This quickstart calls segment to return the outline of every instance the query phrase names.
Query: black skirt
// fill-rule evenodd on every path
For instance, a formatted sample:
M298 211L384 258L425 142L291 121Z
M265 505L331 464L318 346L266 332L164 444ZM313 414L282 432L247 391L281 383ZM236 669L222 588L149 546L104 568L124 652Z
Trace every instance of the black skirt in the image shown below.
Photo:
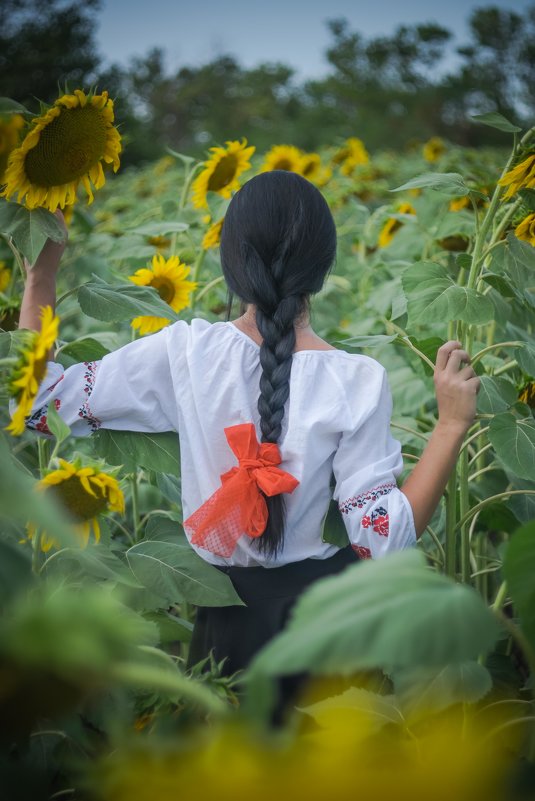
M338 573L360 559L351 547L347 545L328 559L308 559L275 568L253 567L217 567L229 576L239 596L246 606L198 607L189 651L188 668L212 653L217 663L225 658L222 674L227 676L246 668L259 650L284 627L294 604L303 591L318 579ZM289 703L305 680L305 674L279 680L280 704Z

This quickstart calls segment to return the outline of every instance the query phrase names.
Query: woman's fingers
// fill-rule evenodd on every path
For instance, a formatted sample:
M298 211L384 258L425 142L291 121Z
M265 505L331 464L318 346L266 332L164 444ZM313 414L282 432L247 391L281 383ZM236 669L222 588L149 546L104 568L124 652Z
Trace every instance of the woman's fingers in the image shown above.
M438 349L436 359L436 369L441 370L445 369L451 362L451 367L458 370L461 361L470 362L470 357L468 353L462 349L460 341L455 340L450 340L445 343ZM455 360L452 362L452 357Z
M461 349L456 349L451 352L445 370L456 373L459 371L462 362L469 364L471 360L470 356L465 350Z

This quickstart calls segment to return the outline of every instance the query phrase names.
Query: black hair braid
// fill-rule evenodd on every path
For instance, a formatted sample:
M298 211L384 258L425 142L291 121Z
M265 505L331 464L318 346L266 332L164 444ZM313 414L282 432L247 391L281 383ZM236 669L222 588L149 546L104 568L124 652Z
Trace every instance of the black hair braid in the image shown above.
M336 228L327 204L318 189L303 177L286 171L276 170L258 175L247 182L233 197L226 213L221 233L220 251L222 268L229 291L227 320L230 316L233 292L243 304L253 304L256 308L256 323L263 340L260 349L261 376L259 386L258 408L263 442L277 443L281 436L286 402L289 398L292 357L296 345L295 324L306 310L310 310L309 297L320 290L334 262L336 251ZM258 549L270 557L276 556L284 544L286 511L284 493L273 496L264 496L268 507L268 521L264 533L255 540Z

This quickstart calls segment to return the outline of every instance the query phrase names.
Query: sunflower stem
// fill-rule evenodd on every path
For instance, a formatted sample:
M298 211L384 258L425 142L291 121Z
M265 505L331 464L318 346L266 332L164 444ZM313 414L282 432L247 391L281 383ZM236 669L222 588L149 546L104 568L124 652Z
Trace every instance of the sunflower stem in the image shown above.
M138 492L137 473L131 473L129 476L129 481L131 489L132 513L133 524L132 526L134 542L138 543L138 536L140 520L139 519L139 503Z
M186 171L184 183L179 205L179 210L183 210L187 202L188 195L195 173L199 167L203 166L203 162L196 162L189 170L186 166Z
M18 264L24 283L25 283L27 276L24 264L22 255L13 243L12 238L8 235L4 234L0 234L0 235L6 242L13 254L16 262Z

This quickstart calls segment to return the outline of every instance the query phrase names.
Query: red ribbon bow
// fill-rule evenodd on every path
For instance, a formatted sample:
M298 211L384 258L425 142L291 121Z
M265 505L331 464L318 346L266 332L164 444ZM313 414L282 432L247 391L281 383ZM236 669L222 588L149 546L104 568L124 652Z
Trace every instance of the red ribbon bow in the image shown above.
M259 537L265 530L268 519L268 511L266 501L260 490L269 497L284 492L291 493L300 483L294 476L276 467L282 461L278 446L274 443L258 443L254 423L243 423L223 429L228 443L238 460L239 464L220 476L222 485L211 497L184 522L184 528L191 536L191 542L219 556L227 557L231 555L239 538L245 534L252 538Z

